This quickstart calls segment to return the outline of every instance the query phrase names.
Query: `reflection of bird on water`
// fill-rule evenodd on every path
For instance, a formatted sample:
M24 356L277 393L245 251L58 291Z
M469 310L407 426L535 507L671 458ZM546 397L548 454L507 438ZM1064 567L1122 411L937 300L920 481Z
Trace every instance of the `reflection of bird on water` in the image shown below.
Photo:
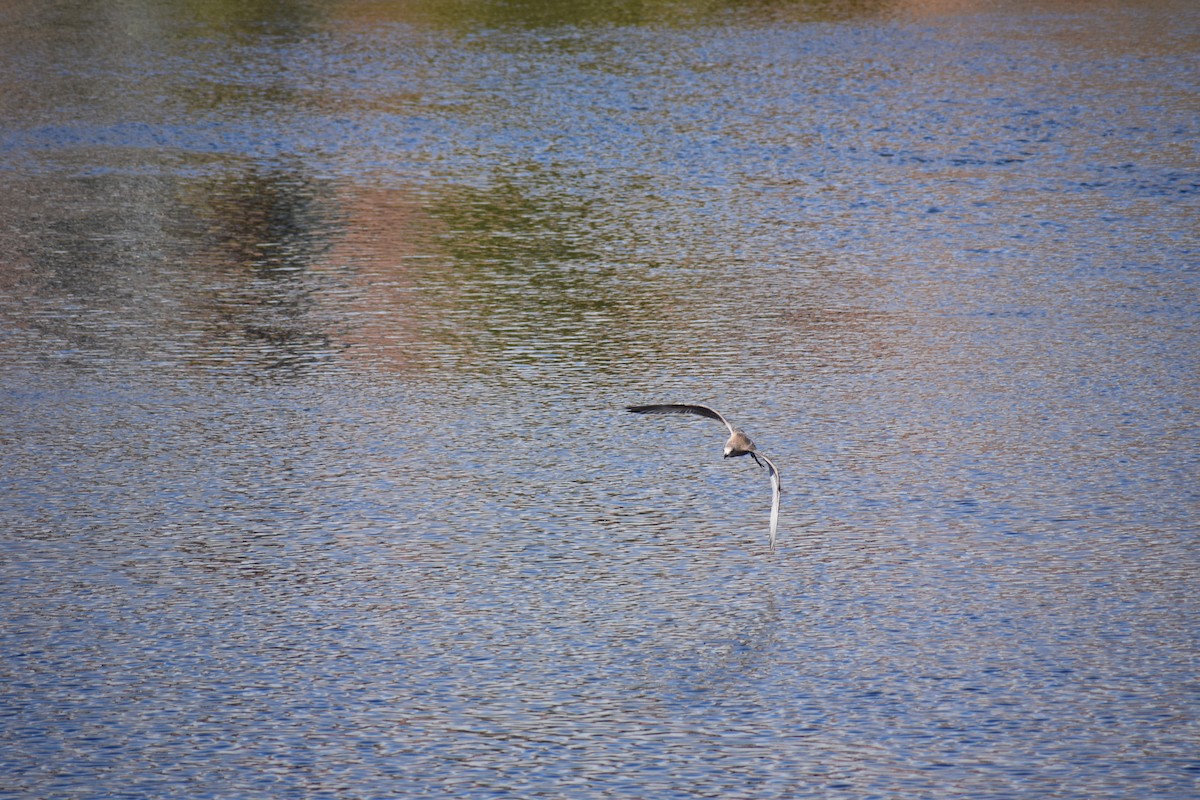
M627 410L634 413L657 414L686 414L702 416L720 421L730 430L730 436L724 447L724 458L750 455L760 467L765 465L769 472L772 483L772 508L771 512L769 542L772 550L775 546L781 491L779 473L772 461L766 456L757 452L754 444L742 430L734 427L723 415L713 409L703 405L683 404L659 404L651 405L628 406Z

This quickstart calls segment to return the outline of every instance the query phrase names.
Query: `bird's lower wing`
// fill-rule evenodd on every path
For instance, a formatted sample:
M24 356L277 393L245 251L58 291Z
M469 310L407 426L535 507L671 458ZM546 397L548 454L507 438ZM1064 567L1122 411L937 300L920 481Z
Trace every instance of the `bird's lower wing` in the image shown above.
M774 551L777 535L777 530L781 499L781 483L778 470L770 459L760 453L759 455L767 464L772 484L772 505L770 519L769 542L770 549Z

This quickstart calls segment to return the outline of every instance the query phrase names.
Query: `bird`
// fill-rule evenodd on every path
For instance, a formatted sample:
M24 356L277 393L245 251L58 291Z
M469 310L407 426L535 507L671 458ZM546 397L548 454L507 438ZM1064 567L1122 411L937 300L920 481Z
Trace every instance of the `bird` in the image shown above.
M700 416L720 421L729 429L730 435L724 446L724 458L738 457L746 455L750 455L760 467L766 466L772 482L772 506L770 518L769 545L772 552L775 547L780 504L781 488L779 473L774 463L764 454L757 452L754 444L742 429L734 427L722 414L707 406L695 404L653 404L626 406L628 412L644 414L683 414Z

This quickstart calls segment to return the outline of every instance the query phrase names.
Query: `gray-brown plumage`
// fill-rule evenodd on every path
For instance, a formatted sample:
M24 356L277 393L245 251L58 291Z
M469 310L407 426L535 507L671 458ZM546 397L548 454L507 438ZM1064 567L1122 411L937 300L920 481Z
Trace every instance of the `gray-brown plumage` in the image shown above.
M720 421L728 428L730 435L724 446L724 458L750 455L760 467L767 466L772 482L772 508L771 512L769 541L772 551L775 545L780 502L781 488L779 473L772 461L766 456L757 452L755 446L742 429L736 428L720 413L706 406L693 404L654 404L650 405L627 406L628 412L650 414L683 414L700 416Z

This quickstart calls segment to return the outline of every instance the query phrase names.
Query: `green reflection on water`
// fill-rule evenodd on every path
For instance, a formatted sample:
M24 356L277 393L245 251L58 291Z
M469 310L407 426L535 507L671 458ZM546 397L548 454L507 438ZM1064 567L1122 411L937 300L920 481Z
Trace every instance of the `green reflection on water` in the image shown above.
M189 4L189 10L197 22L226 28L233 31L286 33L317 29L333 21L387 22L463 30L498 28L528 28L578 26L669 26L705 24L736 18L767 21L803 21L840 19L884 13L900 4L895 0L679 0L603 0L596 2L569 0L422 0L331 4L280 0L256 0L247 4L228 0L206 0Z
M451 262L446 274L433 280L444 284L444 296L454 298L470 336L489 350L502 350L519 362L557 356L598 356L607 352L611 337L604 335L636 309L619 278L619 268L598 254L599 235L592 228L593 201L589 197L543 190L555 181L551 174L520 180L502 177L483 188L459 186L448 188L430 204L429 214L442 226L438 244Z
M446 247L456 259L465 264L490 264L504 270L516 270L544 264L589 258L593 256L582 240L591 203L587 199L565 195L536 195L510 178L501 177L486 188L454 187L431 204L431 213L447 225L451 235L447 236Z
M458 0L451 2L419 0L411 3L375 3L368 6L378 15L413 24L426 24L467 29L476 28L584 26L610 25L619 26L663 26L704 24L728 19L732 15L770 20L800 20L839 19L882 12L896 5L895 0L808 0L802 3L791 0L611 0L583 3L572 0L511 0L507 3L488 0Z

